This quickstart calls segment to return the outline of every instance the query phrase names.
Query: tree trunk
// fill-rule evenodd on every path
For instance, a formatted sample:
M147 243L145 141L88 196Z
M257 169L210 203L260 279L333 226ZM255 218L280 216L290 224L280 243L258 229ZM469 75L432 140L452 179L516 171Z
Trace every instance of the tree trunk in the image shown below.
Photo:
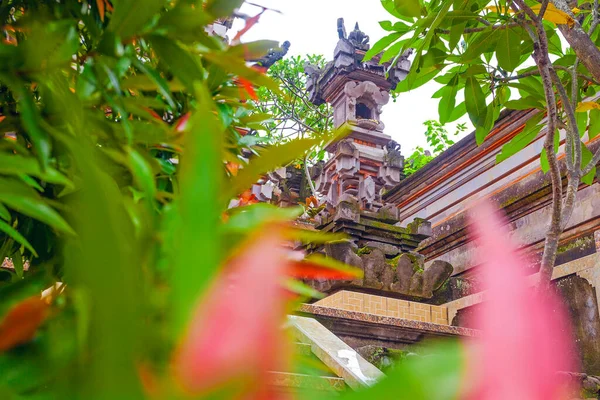
M559 25L558 27L562 34L565 38L583 64L586 66L594 80L600 82L600 50L592 41L585 31L584 32L579 24L577 24L572 28L570 28L566 25Z

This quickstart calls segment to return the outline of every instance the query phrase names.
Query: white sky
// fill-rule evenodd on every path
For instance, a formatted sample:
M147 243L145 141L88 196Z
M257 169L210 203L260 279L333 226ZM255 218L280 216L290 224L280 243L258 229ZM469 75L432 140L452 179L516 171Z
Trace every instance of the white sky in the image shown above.
M361 30L371 37L371 45L387 33L378 25L381 20L395 20L380 4L380 0L249 0L259 4L281 11L283 14L268 11L262 15L260 22L244 35L244 41L267 39L282 42L288 39L291 43L290 55L322 54L330 61L333 57L333 52L338 40L337 29L337 19L342 16L345 20L346 28L349 33L354 27L355 22L359 22ZM406 93L402 93L394 104L392 100L384 109L382 119L386 126L385 132L402 145L404 157L409 156L417 145L427 148L424 134L425 128L422 123L430 119L438 120L437 100L430 96L442 86L433 82ZM245 4L240 11L250 15L255 15L259 9ZM448 124L446 127L451 136L455 130L455 124ZM458 121L466 123L468 119L464 118ZM456 141L467 133L454 138ZM240 29L236 23L234 30Z

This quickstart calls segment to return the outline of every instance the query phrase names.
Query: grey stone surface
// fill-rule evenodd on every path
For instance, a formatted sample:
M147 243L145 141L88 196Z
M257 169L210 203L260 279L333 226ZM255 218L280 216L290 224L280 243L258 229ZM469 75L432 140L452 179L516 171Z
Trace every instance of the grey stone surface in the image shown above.
M345 381L347 385L354 389L358 389L373 385L378 381L384 377L384 374L378 369L367 361L359 354L316 320L311 318L296 316L288 316L288 325L294 332L296 336L301 342L310 344L312 352L326 365Z

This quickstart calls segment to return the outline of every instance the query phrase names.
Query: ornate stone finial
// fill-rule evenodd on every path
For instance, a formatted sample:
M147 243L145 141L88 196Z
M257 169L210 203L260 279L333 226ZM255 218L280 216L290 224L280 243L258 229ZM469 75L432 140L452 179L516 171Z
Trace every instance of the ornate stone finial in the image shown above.
M347 36L344 19L342 18L338 18L337 22L337 26L339 39L345 39L348 37Z
M280 48L270 49L265 56L259 59L250 61L256 61L256 65L263 67L268 69L278 61L282 59L288 52L291 45L289 41L285 41Z
M370 49L369 41L370 37L360 30L358 22L356 24L354 30L348 35L348 39L356 49L367 51Z

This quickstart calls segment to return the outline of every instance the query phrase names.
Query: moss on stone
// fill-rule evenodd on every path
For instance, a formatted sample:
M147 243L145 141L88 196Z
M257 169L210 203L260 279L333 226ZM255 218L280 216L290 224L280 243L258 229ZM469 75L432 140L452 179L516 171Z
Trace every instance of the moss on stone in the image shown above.
M354 251L358 256L366 255L371 253L373 249L369 247L365 246L360 248L355 248Z
M580 250L583 250L594 241L592 237L583 237L585 238L580 238L576 240L566 244L562 246L559 246L557 250L557 254L561 254L573 249L578 248L580 248Z

